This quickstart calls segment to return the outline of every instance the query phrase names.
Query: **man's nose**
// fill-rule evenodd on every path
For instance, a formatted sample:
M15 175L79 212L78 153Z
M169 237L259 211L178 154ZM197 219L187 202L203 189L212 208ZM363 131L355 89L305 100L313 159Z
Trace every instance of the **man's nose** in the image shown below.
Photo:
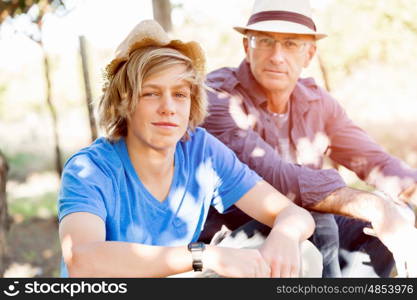
M285 58L285 54L282 46L280 42L277 41L275 44L270 57L273 62L276 63L281 63L283 62Z

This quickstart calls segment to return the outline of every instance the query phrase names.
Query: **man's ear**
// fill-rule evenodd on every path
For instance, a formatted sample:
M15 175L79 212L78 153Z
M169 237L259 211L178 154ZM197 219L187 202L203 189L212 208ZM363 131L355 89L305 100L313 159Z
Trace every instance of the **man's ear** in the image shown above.
M316 44L314 42L310 44L306 54L304 64L304 68L306 68L308 67L316 52L317 48Z
M249 61L249 41L247 37L244 37L242 41L244 49L246 56L245 54L245 59L248 63Z

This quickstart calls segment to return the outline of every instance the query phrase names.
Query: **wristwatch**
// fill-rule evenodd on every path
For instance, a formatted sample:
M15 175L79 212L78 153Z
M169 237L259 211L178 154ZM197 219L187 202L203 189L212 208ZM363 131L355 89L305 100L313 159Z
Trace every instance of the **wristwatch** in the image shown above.
M192 265L194 272L201 272L203 268L203 263L202 258L203 252L205 249L205 244L201 242L193 242L188 244L188 250L191 252L192 256Z

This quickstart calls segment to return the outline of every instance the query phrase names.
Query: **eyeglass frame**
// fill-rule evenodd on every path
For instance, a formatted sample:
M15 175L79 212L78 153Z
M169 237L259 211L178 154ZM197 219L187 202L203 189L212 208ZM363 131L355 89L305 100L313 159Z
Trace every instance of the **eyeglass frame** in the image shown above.
M247 35L246 38L248 39L248 43L251 48L264 51L271 51L275 49L277 42L281 45L282 50L288 53L300 53L304 50L306 45L311 43L310 42L310 41L295 39L296 38L287 38L282 41L279 40L269 36L265 35L260 36L251 34L252 35ZM274 43L272 47L268 48L262 48L256 47L256 43L255 39L257 39L258 38L266 38L274 41ZM290 40L296 41L302 43L299 48L298 48L294 50L289 49L283 45L284 42Z

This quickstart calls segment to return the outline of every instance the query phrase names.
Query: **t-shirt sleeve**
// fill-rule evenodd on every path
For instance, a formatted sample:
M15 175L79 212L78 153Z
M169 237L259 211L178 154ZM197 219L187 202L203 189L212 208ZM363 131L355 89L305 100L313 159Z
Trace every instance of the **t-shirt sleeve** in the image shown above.
M207 132L208 137L207 139L210 153L212 160L214 171L216 175L215 191L211 203L220 213L224 212L231 206L248 192L259 181L263 179L259 176L246 165L239 160L233 151L226 146L220 141Z
M109 199L109 197L113 197L112 186L108 176L100 169L98 165L85 154L80 154L72 157L66 164L63 171L61 187L58 202L58 215L59 223L67 214L78 212L87 212L99 216L105 223L107 214L105 203L105 199Z

